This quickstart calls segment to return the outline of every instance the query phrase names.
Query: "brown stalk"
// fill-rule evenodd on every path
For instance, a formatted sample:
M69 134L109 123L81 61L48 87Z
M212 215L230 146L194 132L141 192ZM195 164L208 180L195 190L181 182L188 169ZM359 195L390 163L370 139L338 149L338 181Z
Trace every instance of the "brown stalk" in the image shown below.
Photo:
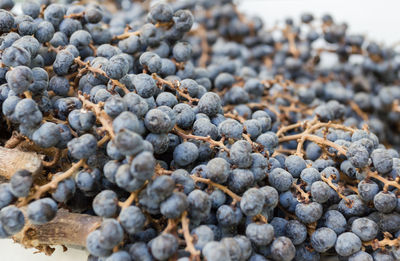
M382 249L380 250L385 250L387 246L388 247L396 247L396 248L400 247L400 237L392 239L391 240L392 236L390 233L386 232L384 232L384 239L380 240L376 239L370 241L364 242L363 243L364 246L371 246L373 250Z
M298 128L303 127L303 125L307 122L297 122L297 123L281 127L277 132L276 134L278 137L282 135L288 131Z
M182 213L181 221L182 229L184 238L186 243L186 246L185 250L187 250L190 254L191 255L190 258L191 260L200 261L200 251L196 249L193 243L194 239L192 235L190 234L189 225L189 220L187 217L187 211L186 211Z
M83 17L84 17L85 13L83 10L82 12L78 13L73 13L68 15L64 15L64 19L70 18L73 19L79 19Z
M25 140L25 137L21 134L16 131L13 131L11 138L7 140L5 144L4 143L4 148L6 148L10 149L14 148L23 141Z
M54 177L51 181L46 184L42 186L37 186L36 189L35 193L32 194L27 197L22 199L18 205L19 206L23 206L29 203L31 200L38 199L46 192L52 189L58 188L57 187L58 183L70 177L76 173L80 168L84 166L85 162L85 159L81 159L79 162L75 163L66 171L59 175L55 176Z
M82 101L83 107L90 110L95 114L97 119L102 125L102 126L106 132L107 131L112 140L113 138L114 140L115 134L112 125L113 119L101 108L102 104L102 103L95 104L89 101L85 96L80 93L78 93L78 98Z
M146 181L142 187L136 191L132 192L131 193L129 197L124 201L123 202L119 202L118 204L121 208L122 209L126 208L132 205L132 203L138 199L138 196L143 189L147 186L148 182Z
M353 110L362 120L363 118L363 121L368 122L369 119L367 114L360 109L360 108L354 101L350 100L349 103L350 106Z
M185 132L178 127L176 125L173 130L176 134L184 139L193 139L197 140L204 141L210 144L211 148L217 147L229 153L230 150L225 146L222 140L220 141L216 141L214 140L209 136L206 137L183 133Z
M286 142L292 140L300 140L303 136L305 140L308 140L316 143L320 145L325 145L333 148L337 150L338 152L338 154L346 155L346 151L348 151L343 147L337 144L326 139L320 137L316 135L309 134L305 134L301 133L302 134L297 134L283 137L279 139L279 143Z
M309 192L307 193L302 189L300 185L296 184L296 182L293 182L292 185L292 187L296 189L296 191L300 193L299 198L299 199L305 203L309 203L310 199L310 194Z
M240 202L241 199L242 198L230 190L225 186L214 182L209 179L207 179L195 176L196 175L191 175L191 177L195 182L195 183L199 182L207 184L215 188L217 188L219 189L228 195L236 202Z
M97 143L97 146L100 147L102 146L110 140L110 138L109 134L104 135Z
M152 76L154 80L156 80L159 85L167 85L170 89L174 90L182 97L188 100L191 105L193 102L197 102L200 100L197 98L192 98L188 93L186 89L184 90L178 87L180 87L180 82L178 81L174 82L174 83L163 79L155 73L153 73Z
M261 214L257 214L257 215L253 217L253 221L256 222L258 222L266 224L268 223L268 219L263 215Z
M228 113L224 113L224 116L230 118L234 119L242 123L247 120L245 118L241 116L236 113L226 112Z
M388 180L385 178L379 175L376 171L374 172L368 171L367 179L368 178L373 178L378 180L384 183L383 191L386 192L387 192L389 187L394 187L398 189L400 189L400 183L399 185L400 179L400 177L397 177L396 180Z
M173 231L176 229L178 222L177 220L173 219L168 219L167 224L167 226L165 228L162 232L163 234L172 232Z
M315 124L317 122L317 118L316 117L310 122L306 122L305 124L306 128L304 132L303 133L302 137L299 139L296 151L296 155L303 157L303 146L305 141L308 134L312 133L313 129L313 128L310 127Z
M61 154L61 150L57 148L55 148L55 152L53 156L53 159L52 160L48 162L49 161L42 161L44 167L54 167L58 162L60 158Z
M341 199L345 200L346 204L349 208L351 208L353 204L353 201L349 199L344 195L341 192L339 186L334 184L332 181L332 176L331 176L328 178L327 178L323 175L321 175L321 180L323 181L331 187L338 195Z
M123 34L116 36L113 37L113 40L123 40L129 38L131 36L138 36L140 35L140 31L137 31L133 32L124 32Z

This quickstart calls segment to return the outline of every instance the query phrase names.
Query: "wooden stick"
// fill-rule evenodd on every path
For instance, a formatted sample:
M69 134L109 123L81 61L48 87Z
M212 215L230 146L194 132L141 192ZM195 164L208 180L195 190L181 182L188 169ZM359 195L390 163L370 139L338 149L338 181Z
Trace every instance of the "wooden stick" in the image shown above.
M83 214L72 213L64 209L60 209L57 213L56 217L51 221L43 225L34 225L30 223L26 217L26 224L22 231L12 237L14 241L21 244L28 249L33 247L38 248L45 245L68 245L85 247L88 234L100 226L102 220L101 217L94 216Z
M33 152L24 152L17 149L8 149L0 146L0 175L4 180L9 180L13 174L17 171L21 169L25 169L31 172L35 176L41 172L42 168L42 160L43 156L39 156L39 155Z

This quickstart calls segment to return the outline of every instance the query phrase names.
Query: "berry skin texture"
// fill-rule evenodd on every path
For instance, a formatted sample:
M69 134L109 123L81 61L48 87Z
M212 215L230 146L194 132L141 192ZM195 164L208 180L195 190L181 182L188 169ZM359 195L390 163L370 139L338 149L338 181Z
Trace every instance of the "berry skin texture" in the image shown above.
M130 234L134 234L143 230L146 219L144 215L140 209L138 207L134 206L129 206L128 208L122 209L120 214L119 217L120 222L125 231Z
M368 241L372 240L377 236L378 232L378 226L373 220L366 218L359 218L354 220L351 227L351 231L355 234L363 241Z
M142 151L143 151L143 138L138 134L134 132L130 131L126 129L122 129L116 136L114 140L113 140L117 149L124 155L126 156L131 155L136 155ZM97 148L97 144L96 142L96 146ZM82 137L85 135L81 136Z
M263 207L265 203L264 193L258 189L254 188L251 188L244 193L240 202L240 207L243 213L248 216L254 216L260 213L261 213Z
M205 258L209 261L228 260L230 260L230 257L228 249L222 243L214 241L211 241L205 245L202 252Z
M174 219L179 217L188 207L188 203L187 198L185 194L180 192L174 192L172 195L160 204L160 212L165 216L168 218Z
M252 147L250 143L246 141L242 140L235 142L232 146L230 150L230 158L233 164L239 167L240 168L247 168L251 166L253 160L251 155L252 149Z
M10 183L4 183L0 184L0 209L7 206L8 205L14 200L14 197L13 192L12 192Z
M294 245L298 245L302 243L306 240L307 236L307 228L300 222L296 220L293 220L289 221L285 228L286 230L286 236L291 240Z
M139 95L144 98L148 98L154 95L157 88L154 79L150 76L146 74L139 74L135 76L134 76L132 81L138 94Z
M363 251L358 251L358 252L350 256L349 257L348 261L359 261L357 260L366 261L373 261L373 257L369 254Z
M179 62L184 62L190 59L190 57L192 53L192 46L187 42L178 42L173 48L172 53L173 51L173 57Z
M5 10L2 9L0 12L0 32L3 33L8 33L11 29L14 24L14 19L13 15L9 12Z
M262 224L252 223L247 226L246 231L246 235L252 242L258 246L265 246L272 242L274 235L274 228L269 224Z
M221 107L221 101L219 97L216 93L208 92L207 91L200 99L198 105L199 111L205 114L210 117L215 116L219 111Z
M23 212L18 208L16 206L10 205L0 210L0 222L2 225L2 227L8 235L13 235L21 231L25 224L25 220Z
M74 195L76 188L74 180L72 178L68 178L63 180L57 184L57 187L52 194L51 193L53 199L60 203L64 202L64 203L68 200ZM53 178L56 178L57 176L62 174L61 172L54 175Z
M57 209L57 205L55 201L50 198L44 198L34 201L28 205L27 211L27 215L29 219L30 222L36 225L41 225L46 223L52 220L56 215Z
M115 252L109 256L106 260L107 261L130 261L131 259L131 257L128 252L124 251L117 251L119 252Z
M336 239L335 249L338 254L342 256L349 256L355 253L361 249L361 241L359 237L353 233L351 232L346 232L338 236L337 241Z
M99 241L101 236L101 232L99 230L95 230L89 234L86 240L86 247L90 254L97 257L106 257L111 255L112 251L113 250L103 248L100 246Z
M96 215L107 218L111 218L112 217L116 214L118 206L118 200L117 196L115 192L110 190L104 190L101 192L94 198L93 203L93 209L96 214Z
M343 215L343 214L336 210L330 210L326 212L325 213L323 217L324 226L333 230L336 234L340 234L344 232L346 230L347 224L346 218Z
M313 200L317 202L322 204L329 200L331 194L330 192L331 188L325 182L321 181L315 181L311 186L311 193Z
M381 149L375 149L371 154L372 161L377 171L381 174L385 174L391 171L392 169L393 164L393 160L391 156L387 150Z
M273 208L277 206L279 199L279 195L278 191L274 188L270 186L265 186L260 188L260 191L263 192L265 200L265 207L271 207Z
M295 155L290 155L292 156L287 157L285 161L285 166L289 173L291 173L293 176L295 178L299 177L302 171L302 170L306 168L306 164L304 160L300 157Z
M145 125L148 130L153 133L168 133L171 128L173 127L171 119L168 114L158 109L153 109L149 111L148 111L145 117Z
M44 122L33 134L32 139L35 143L41 147L45 148L49 148L55 146L60 141L61 137L60 131L58 126L56 124L49 122Z
M287 191L291 187L293 180L293 178L291 174L283 169L279 168L275 168L271 173L269 173L268 179L270 184L276 189L281 192Z
M75 159L79 159L90 158L88 157L94 154L95 154L97 147L97 141L95 137L93 135L89 134L85 134L77 138L72 139L67 145L70 153Z
M379 186L374 182L370 180L363 180L359 182L357 187L358 187L359 194L362 200L366 202L372 202L376 194L378 194L379 190Z
M18 66L14 68L13 69L13 70L7 72L6 77L8 84L8 85L16 94L20 94L28 90L29 86L33 83L33 74L31 69L25 66Z
M123 235L123 230L119 222L115 219L104 219L99 229L100 233L99 243L100 247L104 248L105 249L112 249L116 246L122 241L124 234Z
M207 178L213 181L214 182L219 183L221 184L226 182L229 176L230 169L230 165L225 159L221 158L212 158L207 164L206 168L206 172Z
M384 192L382 191L380 192L374 196L374 200L373 200L375 208L380 212L385 213L389 213L393 211L396 207L397 203L397 198L395 194L391 192Z
M303 223L310 224L320 219L323 213L323 208L321 204L314 202L312 202L308 204L302 203L298 204L295 209L296 216L300 219L299 220L303 222Z
M10 183L10 190L15 197L26 197L29 193L30 188L33 183L32 173L26 170L17 170L19 171L15 172L11 178ZM4 198L1 195L0 198ZM1 205L0 208L1 210Z
M238 121L231 119L227 119L223 121L218 125L218 132L220 136L223 136L227 138L239 139L242 137L243 131L243 126Z
M194 162L197 158L199 154L198 149L196 145L190 142L184 142L177 146L174 151L173 156L175 163L179 165L180 166L186 166Z
M197 239L194 246L195 246L196 249L201 250L202 250L207 243L213 241L214 239L214 232L208 226L204 225L201 225L192 230L191 234L197 236Z
M228 180L228 188L235 192L236 193L242 193L253 184L254 180L254 176L252 172L250 170L244 169L234 169L230 174L230 176Z
M367 208L364 204L361 199L358 195L350 195L346 198L352 202L351 208L347 205L346 201L343 199L339 202L338 209L345 217L360 216L364 215L366 213L367 209Z
M356 168L360 168L365 167L368 163L369 154L367 149L365 147L358 143L355 143L351 144L347 151L346 155L347 157L350 161Z
M178 247L178 242L176 238L171 234L167 233L161 235L157 237L151 241L151 252L154 257L159 260L166 260L170 257L177 251Z
M222 239L221 242L228 251L230 256L231 260L240 260L241 256L241 249L239 245L234 238L230 237L226 237Z
M137 155L132 162L130 167L130 171L133 176L137 179L142 181L149 180L153 176L155 167L156 165L156 161L152 153L147 151L144 151Z
M295 247L289 238L285 237L277 237L273 242L271 246L271 252L273 259L273 260L280 261L289 261L294 259L296 250Z
M326 227L323 227L318 229L312 234L311 239L311 244L313 248L317 251L321 253L323 253L327 251L332 247L334 246L336 241L337 237L336 233L331 229Z

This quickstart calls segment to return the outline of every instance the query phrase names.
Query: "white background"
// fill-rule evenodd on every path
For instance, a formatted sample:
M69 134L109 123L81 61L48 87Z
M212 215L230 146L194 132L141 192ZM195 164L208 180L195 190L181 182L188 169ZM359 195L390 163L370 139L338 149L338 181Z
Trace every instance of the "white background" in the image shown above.
M400 41L400 1L396 0L383 0L379 1L373 0L241 0L239 9L248 14L256 14L263 18L268 26L274 25L275 21L283 19L290 16L298 19L300 14L305 11L312 12L315 16L319 17L328 12L334 16L335 20L340 21L346 21L350 26L350 31L353 32L366 35L369 39L373 39L380 43L392 44ZM50 258L42 254L33 254L34 250L31 249L27 250L7 239L0 239L0 260L9 261L68 261L72 260L77 261L86 261L87 252L72 249L63 254L61 248L57 248L56 252Z

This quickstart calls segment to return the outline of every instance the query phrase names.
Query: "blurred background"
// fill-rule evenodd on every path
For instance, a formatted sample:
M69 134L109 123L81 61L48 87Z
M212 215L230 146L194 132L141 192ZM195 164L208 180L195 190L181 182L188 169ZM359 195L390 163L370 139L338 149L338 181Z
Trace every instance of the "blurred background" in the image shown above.
M305 12L311 12L317 19L327 13L331 14L337 22L346 22L349 26L349 31L352 33L361 34L382 44L389 45L394 45L400 43L400 31L398 26L400 25L400 0L385 0L381 1L371 0L242 0L237 2L240 10L246 14L251 15L257 15L263 19L268 28L275 25L277 21L283 22L285 18L291 17L296 21L300 20L300 15ZM0 239L1 260L8 261L23 261L27 260L32 261L87 261L87 254L84 250L70 249L66 252L63 252L62 247L57 247L55 253L50 257L46 256L42 253L34 254L35 249L25 249L18 245L7 239Z
M350 33L362 34L379 43L383 43L390 45L400 42L400 31L398 27L400 24L400 16L398 11L400 8L400 1L394 0L385 0L381 1L371 0L238 0L239 9L247 14L260 16L269 28L279 20L280 22L287 17L292 17L296 21L300 21L300 14L307 12L311 12L317 19L329 12L337 22L345 22L349 25Z

